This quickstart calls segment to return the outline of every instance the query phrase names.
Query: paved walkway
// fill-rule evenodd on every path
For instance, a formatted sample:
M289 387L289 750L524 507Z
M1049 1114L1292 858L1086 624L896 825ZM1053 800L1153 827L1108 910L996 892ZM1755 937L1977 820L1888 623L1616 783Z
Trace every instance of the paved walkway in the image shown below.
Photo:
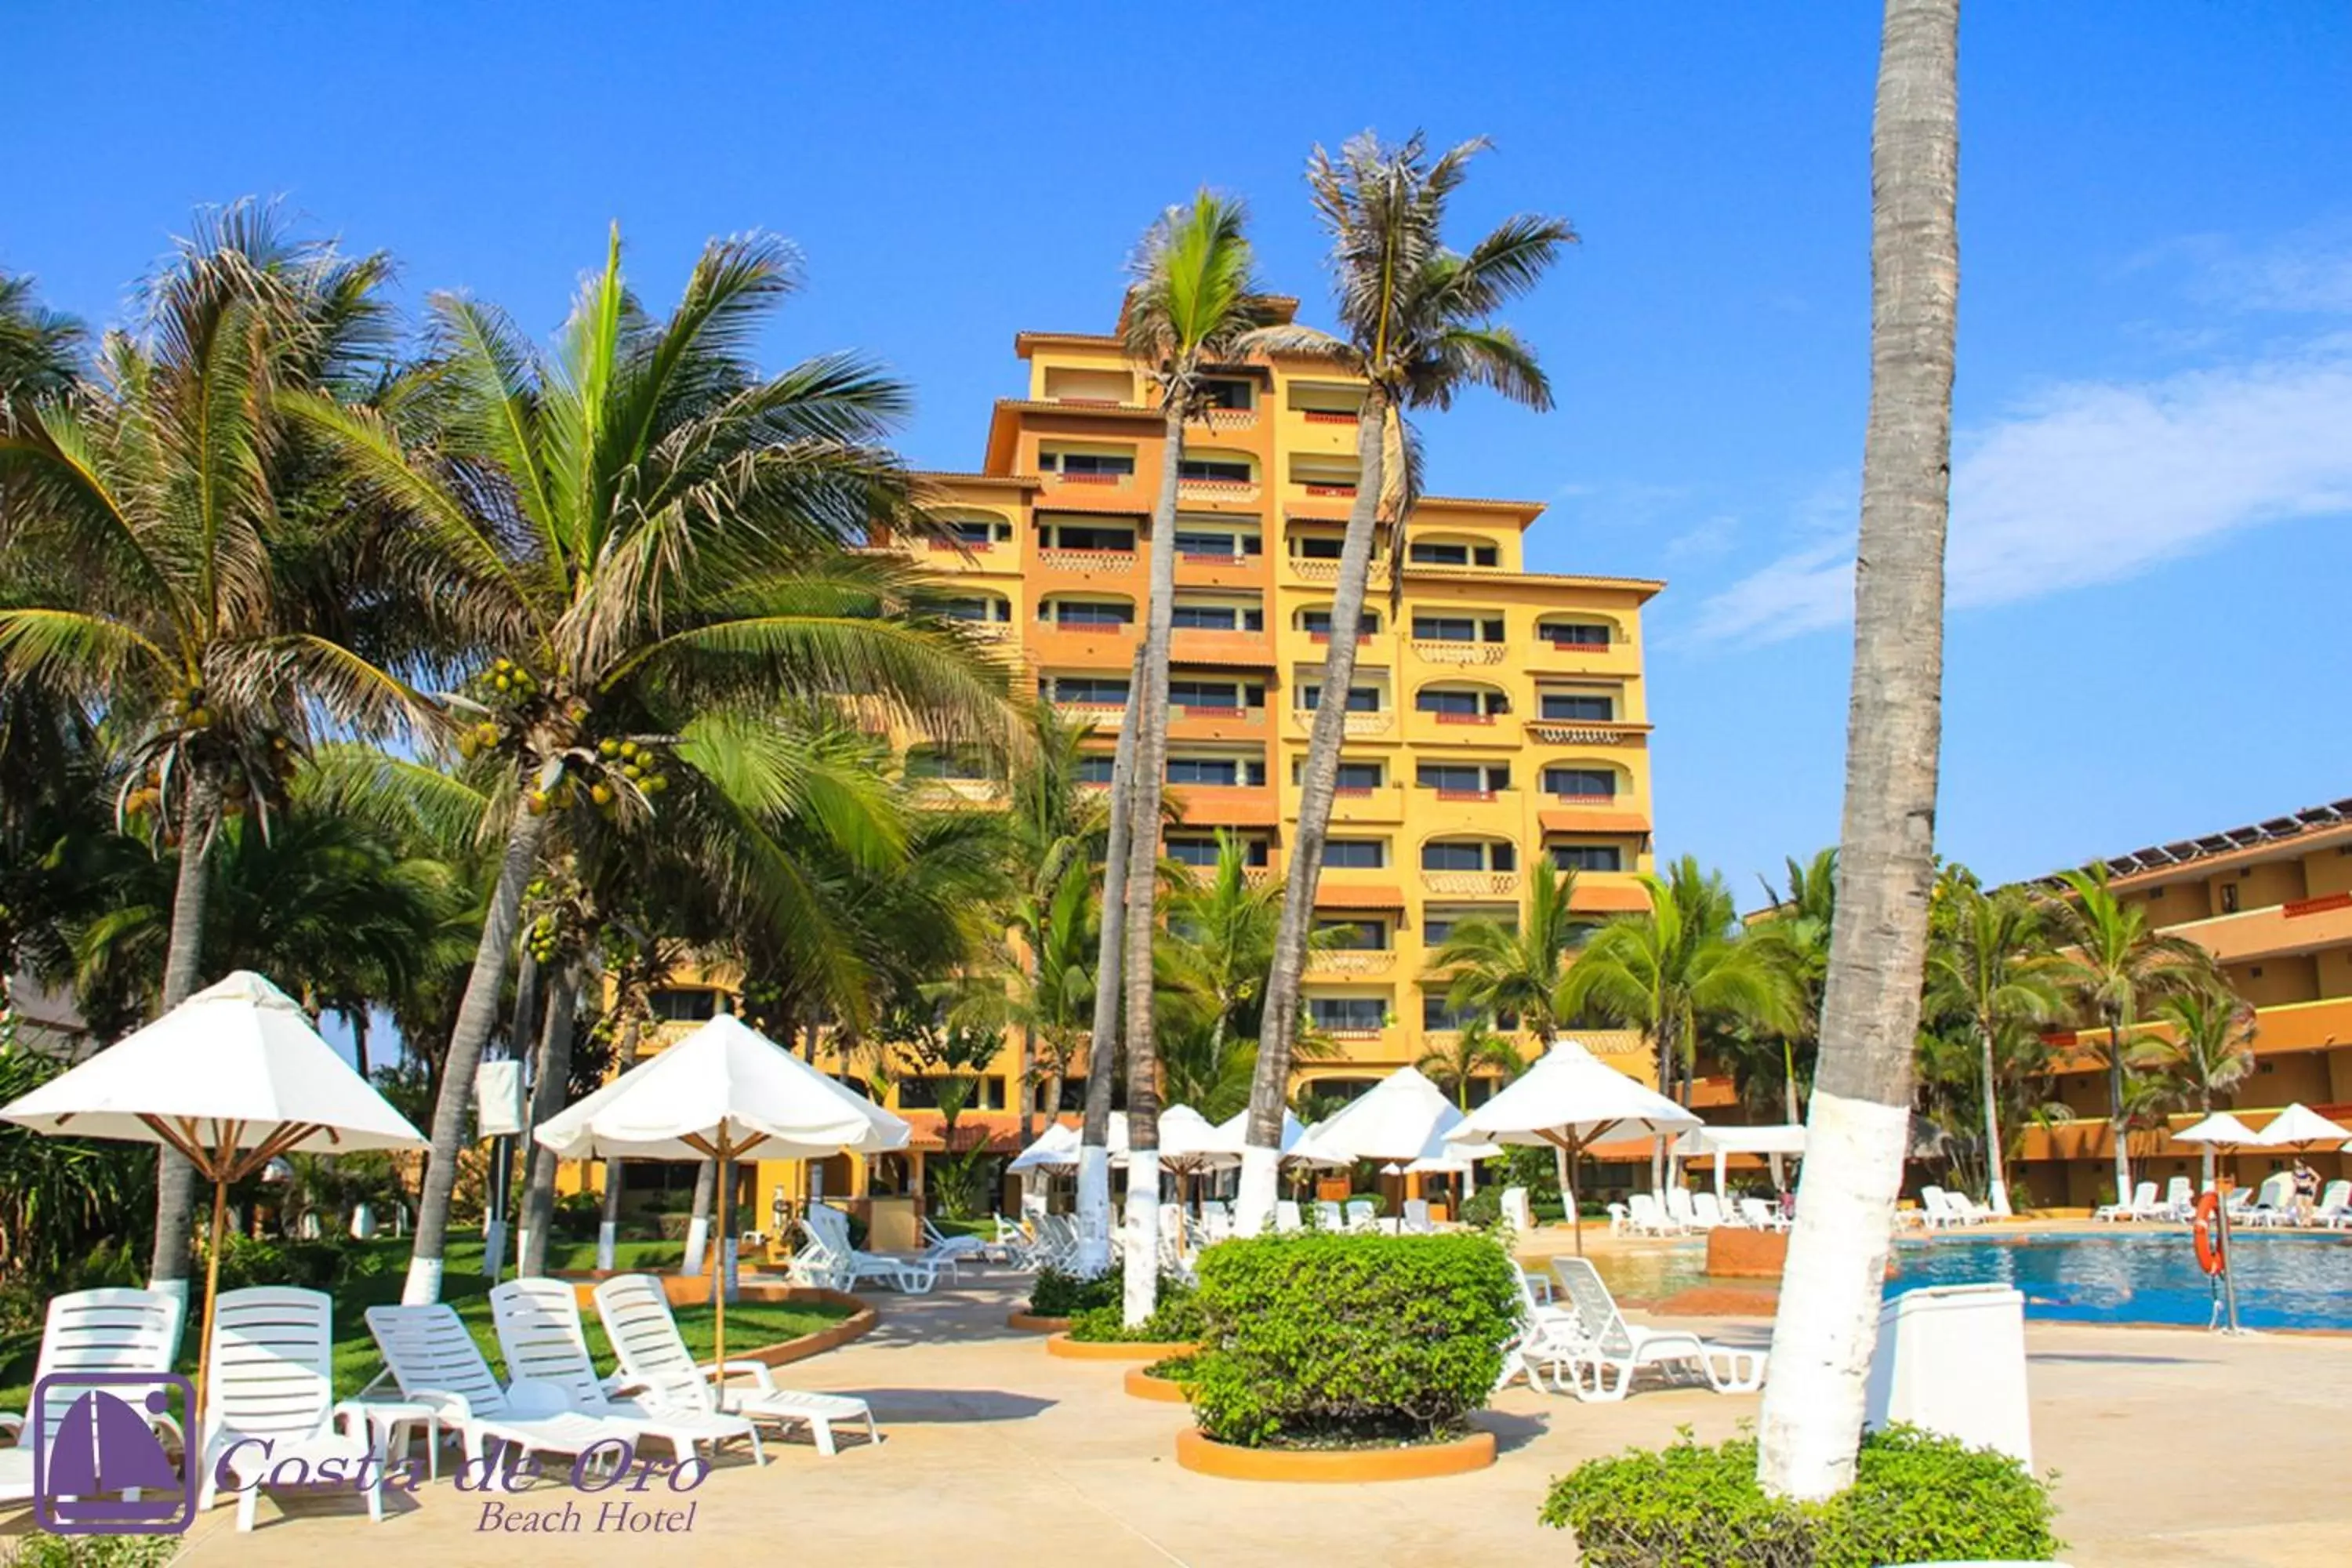
M1118 1366L1049 1358L1037 1337L1005 1331L1003 1315L1026 1293L1019 1279L1001 1274L921 1300L883 1297L883 1325L865 1341L787 1370L793 1384L864 1394L879 1412L887 1440L824 1460L803 1444L773 1449L764 1470L730 1461L697 1489L690 1537L594 1532L600 1499L581 1499L582 1531L564 1540L482 1531L483 1500L440 1482L373 1528L354 1499L297 1500L289 1515L265 1500L260 1529L240 1539L226 1507L201 1520L180 1563L257 1568L331 1562L356 1550L404 1563L622 1564L680 1550L707 1563L794 1559L883 1564L947 1562L958 1568L1077 1561L1097 1568L1147 1564L1567 1563L1567 1541L1534 1522L1548 1480L1588 1457L1669 1440L1679 1425L1707 1441L1732 1435L1759 1402L1695 1392L1640 1393L1624 1404L1589 1405L1515 1387L1482 1420L1503 1438L1501 1462L1475 1476L1383 1487L1283 1487L1218 1481L1178 1469L1171 1452L1184 1410L1125 1396ZM2352 1428L2352 1338L2276 1336L2229 1342L2185 1331L2033 1325L2029 1331L2037 1446L2042 1465L2061 1471L2062 1529L2077 1568L2352 1563L2352 1490L2340 1479ZM1725 1338L1761 1343L1769 1323L1700 1325ZM559 1508L572 1493L544 1485L522 1499L530 1510ZM629 1500L666 1508L674 1500L651 1492Z

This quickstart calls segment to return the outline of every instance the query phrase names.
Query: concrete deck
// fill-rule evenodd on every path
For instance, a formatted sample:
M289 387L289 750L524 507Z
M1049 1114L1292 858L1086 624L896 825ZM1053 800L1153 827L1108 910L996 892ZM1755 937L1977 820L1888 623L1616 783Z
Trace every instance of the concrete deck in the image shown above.
M258 1530L240 1538L228 1507L200 1519L179 1562L201 1568L306 1566L356 1551L405 1563L621 1564L640 1568L649 1552L687 1552L706 1563L794 1558L882 1564L950 1562L959 1568L1064 1562L1114 1565L1331 1563L1567 1563L1569 1542L1534 1521L1549 1479L1585 1458L1634 1444L1659 1445L1686 1424L1705 1441L1732 1435L1759 1402L1697 1392L1638 1393L1625 1404L1589 1405L1515 1387L1483 1419L1503 1440L1500 1463L1471 1477L1379 1487L1284 1487L1219 1481L1178 1469L1171 1452L1184 1410L1125 1396L1118 1367L1049 1358L1039 1337L1007 1331L1003 1316L1026 1294L1021 1278L1001 1272L923 1300L881 1296L883 1324L863 1342L785 1370L788 1385L860 1393L875 1404L887 1441L824 1460L803 1443L772 1448L764 1470L730 1459L687 1499L618 1490L590 1499L546 1483L509 1503L531 1513L575 1500L583 1523L569 1537L483 1532L484 1500L441 1480L371 1527L355 1498L265 1500ZM2032 1325L2028 1333L2040 1463L2057 1471L2069 1563L2159 1568L2352 1563L2352 1491L2340 1479L2352 1426L2352 1338L2284 1335L2229 1341L2189 1331ZM690 1537L595 1532L599 1506L621 1498L654 1509L695 1502ZM1767 1322L1703 1324L1724 1339L1762 1343Z

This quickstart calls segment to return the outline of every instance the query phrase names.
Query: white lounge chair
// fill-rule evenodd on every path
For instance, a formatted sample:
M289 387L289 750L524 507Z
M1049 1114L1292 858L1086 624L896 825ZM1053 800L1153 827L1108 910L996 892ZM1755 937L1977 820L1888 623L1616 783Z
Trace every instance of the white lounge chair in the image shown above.
M1435 1228L1431 1217L1431 1207L1427 1201L1420 1199L1410 1199L1403 1202L1401 1230L1402 1234L1422 1235L1433 1234Z
M1317 1226L1321 1230L1338 1232L1347 1228L1346 1220L1339 1203L1329 1200L1318 1200L1314 1205Z
M1629 1196L1629 1225L1633 1235L1662 1236L1677 1234L1680 1228L1668 1215L1657 1194L1651 1193L1638 1193Z
M238 1492L236 1529L247 1532L253 1528L260 1493L282 1463L299 1459L310 1472L330 1460L340 1462L348 1476L365 1475L369 1517L382 1523L382 1466L362 1467L375 1455L367 1414L359 1404L333 1399L331 1299L322 1292L269 1286L225 1292L215 1304L203 1436L199 1510L212 1508L226 1468Z
M1607 1287L1589 1261L1581 1258L1558 1257L1551 1263L1581 1336L1580 1348L1563 1363L1570 1389L1582 1400L1612 1402L1624 1398L1637 1372L1644 1367L1694 1371L1717 1393L1750 1393L1761 1387L1766 1369L1766 1353L1705 1341L1689 1331L1649 1330L1626 1323Z
M927 1216L920 1223L926 1245L921 1256L948 1271L951 1279L961 1282L960 1264L968 1261L976 1264L984 1261L992 1244L978 1237L967 1235L948 1235Z
M2352 1226L2352 1181L2336 1180L2326 1184L2315 1208L2314 1218L2315 1224L2332 1229Z
M2148 1216L2157 1205L2157 1184L2152 1181L2144 1181L2137 1184L2129 1199L2098 1206L2093 1213L2093 1220L2102 1222L2136 1221Z
M1379 1217L1376 1205L1367 1199L1351 1199L1345 1204L1346 1228L1352 1232L1363 1233L1376 1230L1379 1226Z
M1791 1225L1778 1205L1763 1198L1745 1197L1738 1201L1742 1218L1749 1227L1765 1231L1787 1231Z
M803 1230L834 1261L836 1274L845 1268L853 1287L857 1281L869 1279L887 1283L908 1294L928 1294L936 1285L938 1263L919 1256L869 1252L856 1248L851 1240L846 1216L837 1210L815 1205L804 1212L801 1219Z
M993 1215L994 1237L992 1245L997 1258L1016 1268L1034 1269L1037 1267L1036 1242L1022 1223L999 1213Z
M444 1428L456 1432L469 1462L484 1459L488 1442L505 1443L509 1461L530 1452L583 1457L606 1444L635 1445L642 1432L635 1424L613 1416L589 1416L570 1409L562 1390L525 1381L509 1387L499 1384L465 1325L447 1303L379 1306L366 1310L367 1325L403 1401L434 1411L434 1436ZM615 1446L610 1457L616 1463L625 1450Z
M2262 1182L2242 1215L2233 1214L2231 1222L2252 1226L2270 1227L2291 1223L2293 1213L2293 1175L2290 1171L2273 1172Z
M184 1304L175 1293L134 1289L110 1288L59 1294L49 1300L32 1386L80 1373L168 1373L179 1348ZM37 1434L28 1431L26 1413L0 1413L0 1431L12 1446L0 1448L0 1506L30 1500L34 1493L36 1445L52 1439L74 1397L73 1385L61 1382L51 1385L40 1406L47 1430ZM177 1421L163 1414L155 1422L177 1441L184 1440Z
M1532 1389L1542 1390L1545 1369L1550 1369L1555 1392L1564 1389L1564 1369L1581 1351L1585 1341L1573 1310L1551 1303L1549 1281L1519 1271L1518 1279L1521 1300L1517 1331L1506 1348L1497 1392L1524 1376Z
M1735 1223L1725 1214L1720 1198L1715 1193L1703 1191L1691 1194L1694 1226L1702 1231L1711 1230L1724 1225Z
M835 1455L835 1424L864 1423L871 1444L880 1440L872 1410L865 1400L847 1395L800 1392L777 1387L765 1363L744 1360L698 1367L685 1346L659 1280L646 1275L622 1275L603 1281L593 1290L597 1310L619 1364L615 1381L648 1405L681 1410L698 1409L779 1426L808 1427L821 1455ZM748 1373L755 1381L749 1390L728 1386L723 1380L736 1373Z
M1275 1231L1283 1234L1296 1233L1304 1229L1303 1216L1297 1200L1281 1199L1276 1203Z
M619 1419L668 1443L680 1461L693 1457L703 1445L715 1463L719 1445L740 1437L749 1441L754 1464L764 1463L756 1429L749 1420L667 1398L659 1390L644 1399L614 1399L606 1380L599 1377L588 1349L574 1288L564 1280L526 1277L493 1287L490 1298L494 1327L510 1381L529 1380L561 1390L569 1408L583 1415Z
M2187 1176L2173 1176L2168 1183L2164 1197L2158 1205L2155 1218L2171 1221L2186 1221L2192 1215L2194 1198L2191 1184Z
M1631 1225L1631 1211L1626 1204L1612 1201L1604 1206L1609 1218L1609 1232L1612 1237L1625 1235Z
M1676 1185L1666 1188L1662 1195L1664 1212L1667 1219L1679 1232L1686 1233L1698 1229L1692 1193L1686 1188Z

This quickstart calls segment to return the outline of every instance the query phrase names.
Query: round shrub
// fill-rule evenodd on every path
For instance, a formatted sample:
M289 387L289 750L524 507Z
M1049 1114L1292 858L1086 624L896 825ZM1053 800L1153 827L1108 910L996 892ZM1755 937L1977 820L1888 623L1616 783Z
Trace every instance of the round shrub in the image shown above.
M1033 1316L1074 1319L1083 1312L1122 1304L1123 1285L1116 1270L1090 1278L1045 1268L1037 1274L1027 1311Z
M2050 1559L2063 1547L2051 1531L2053 1511L2046 1485L2006 1454L1965 1447L1957 1440L1900 1426L1864 1436L1852 1489L1822 1504L1805 1504L1766 1496L1756 1481L1758 1443L1750 1436L1703 1447L1685 1437L1660 1451L1635 1450L1591 1461L1555 1480L1539 1516L1546 1525L1572 1530L1586 1568L1871 1568L1883 1563L1935 1561Z
M1223 1242L1202 1254L1198 1299L1208 1351L1194 1362L1193 1406L1202 1431L1216 1440L1244 1446L1327 1447L1395 1443L1452 1436L1486 1404L1500 1373L1502 1347L1513 1331L1518 1295L1512 1264L1500 1247L1483 1236L1403 1237L1308 1233Z

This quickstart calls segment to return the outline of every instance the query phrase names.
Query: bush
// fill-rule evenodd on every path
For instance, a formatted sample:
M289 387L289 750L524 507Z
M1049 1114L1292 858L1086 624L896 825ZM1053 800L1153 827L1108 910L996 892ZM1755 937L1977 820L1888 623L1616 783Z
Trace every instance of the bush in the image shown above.
M1119 1307L1123 1299L1123 1284L1116 1270L1090 1278L1045 1268L1038 1273L1027 1311L1032 1315L1051 1318L1075 1318L1081 1313L1107 1307Z
M260 1286L290 1286L326 1291L347 1278L352 1248L341 1242L323 1240L276 1241L232 1232L223 1237L218 1280L223 1290Z
M184 1542L177 1537L147 1534L63 1537L35 1531L19 1538L5 1560L9 1568L159 1568L175 1554Z
M1195 1289L1180 1279L1163 1275L1160 1281L1156 1310L1143 1323L1131 1329L1124 1324L1123 1303L1094 1307L1072 1315L1071 1339L1086 1342L1200 1342L1206 1330Z
M1854 1487L1824 1504L1802 1504L1767 1497L1756 1482L1757 1442L1749 1436L1703 1448L1685 1437L1661 1451L1636 1450L1590 1461L1555 1481L1539 1516L1544 1524L1574 1531L1581 1562L1591 1568L1866 1568L1878 1564L1940 1560L2045 1560L2063 1549L2051 1531L2053 1511L2046 1485L2011 1458L1911 1428L1894 1427L1863 1438Z
M1465 1225L1475 1228L1486 1228L1498 1224L1501 1220L1500 1190L1491 1186L1484 1186L1465 1199L1462 1205L1459 1218Z
M1483 1236L1395 1237L1308 1234L1227 1241L1202 1254L1198 1299L1209 1350L1196 1361L1192 1405L1202 1431L1216 1440L1245 1446L1322 1447L1396 1442L1452 1436L1486 1400L1501 1372L1501 1348L1513 1331L1519 1298L1514 1266L1500 1247Z

